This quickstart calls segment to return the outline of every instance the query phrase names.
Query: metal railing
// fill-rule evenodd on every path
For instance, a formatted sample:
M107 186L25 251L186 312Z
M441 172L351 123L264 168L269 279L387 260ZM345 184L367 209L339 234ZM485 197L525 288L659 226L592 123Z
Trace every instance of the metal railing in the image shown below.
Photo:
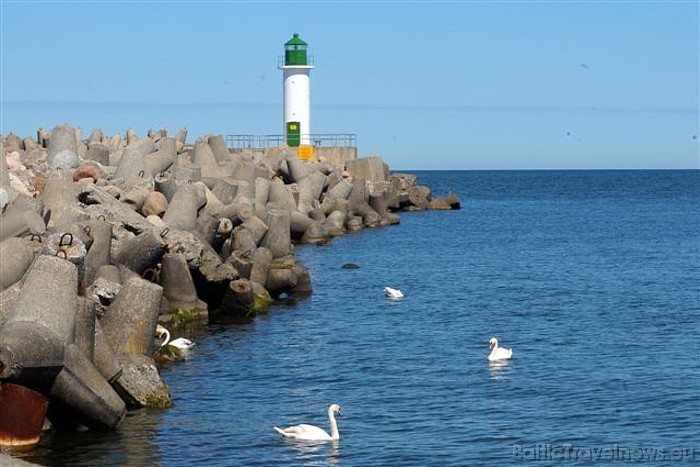
M242 134L244 135L225 135L226 143L229 148L265 148L282 146L285 142L284 134L262 135ZM315 147L341 147L346 146L353 147L357 147L357 139L356 134L339 133L341 134L319 134L301 135L300 138L303 143L309 144Z
M285 57L284 55L280 55L279 57L278 55L278 68L282 68L285 64ZM315 66L314 63L314 56L312 55L307 55L307 65L305 66Z
M244 135L226 135L226 143L229 148L263 148L281 146L284 139L284 135L258 135L246 134Z

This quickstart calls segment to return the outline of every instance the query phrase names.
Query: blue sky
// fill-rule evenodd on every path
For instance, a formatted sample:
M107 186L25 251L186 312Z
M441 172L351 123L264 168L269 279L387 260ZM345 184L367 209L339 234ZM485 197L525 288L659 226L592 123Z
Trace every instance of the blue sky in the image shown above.
M171 134L188 127L188 142L203 134L273 134L282 132L282 76L276 65L284 43L297 31L307 42L316 67L311 75L313 133L356 133L360 155L380 154L392 169L687 168L699 168L699 1L385 2L273 2L61 1L0 0L1 28L0 133L33 136L40 127L48 129L65 122L89 133L98 126L109 134L167 128Z

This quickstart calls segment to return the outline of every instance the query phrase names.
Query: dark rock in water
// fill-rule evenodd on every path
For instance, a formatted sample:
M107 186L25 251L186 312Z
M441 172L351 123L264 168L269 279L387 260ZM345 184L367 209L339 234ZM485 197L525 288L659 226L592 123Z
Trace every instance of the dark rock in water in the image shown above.
M221 304L220 311L233 315L244 316L251 316L265 311L273 300L265 288L257 282L252 282L247 279L239 279L231 282L226 294Z
M155 362L164 363L171 363L183 361L186 359L184 351L177 347L170 345L165 345L156 349L153 354L152 357Z
M430 201L429 205L430 209L435 210L457 210L461 209L461 204L459 199L456 194L451 194L446 196L438 197Z
M172 405L172 400L167 386L160 376L153 360L150 356L134 354L128 355L124 354L119 356L124 371L115 384L115 388L130 409L136 409L145 407L156 408L164 408Z
M347 263L342 265L342 269L359 269L360 267L359 265L352 263Z

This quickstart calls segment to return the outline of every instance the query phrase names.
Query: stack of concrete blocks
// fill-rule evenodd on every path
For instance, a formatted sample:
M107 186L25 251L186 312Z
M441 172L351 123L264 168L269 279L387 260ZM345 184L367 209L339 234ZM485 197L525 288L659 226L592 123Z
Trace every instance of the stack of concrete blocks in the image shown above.
M128 408L170 404L170 397L151 357L156 324L181 311L207 317L209 310L249 316L265 309L275 298L290 295L305 296L313 291L309 271L294 258L294 243L323 244L338 235L363 228L399 223L395 210L430 208L430 190L419 186L410 177L394 178L380 157L351 160L342 168L319 159L304 163L288 150L269 155L253 152L230 154L221 136L203 135L192 145L186 145L186 128L171 138L164 129L141 138L133 131L109 137L97 128L83 141L79 130L63 125L50 132L40 129L36 140L9 135L3 139L0 173L0 381L21 384L47 396L51 400L48 417L57 424L115 428Z

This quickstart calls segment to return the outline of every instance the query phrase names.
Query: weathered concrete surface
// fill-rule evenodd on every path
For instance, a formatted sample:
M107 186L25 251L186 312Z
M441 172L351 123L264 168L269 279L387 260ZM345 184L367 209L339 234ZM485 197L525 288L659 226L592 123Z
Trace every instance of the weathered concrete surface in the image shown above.
M101 320L102 328L116 354L132 354L151 355L154 346L153 339L160 309L163 292L162 287L140 278L136 278L129 281L123 286Z
M72 263L54 256L39 255L27 275L20 294L17 298L14 306L3 328L0 332L0 344L6 336L6 328L11 324L22 327L26 323L41 326L51 335L51 340L58 346L63 347L69 343L73 342L77 301L78 270ZM5 371L9 371L14 365L5 364ZM54 355L49 360L60 359L60 355ZM0 378L5 373L0 371Z
M34 259L34 253L28 242L23 239L15 237L12 237L0 242L0 292L21 279Z
M117 356L104 332L98 318L95 322L95 329L93 353L93 363L98 370L108 382L112 383L122 374L122 368Z
M116 382L114 387L121 396L129 409L136 409L144 407L161 408L172 406L172 400L167 385L161 378L152 357L136 354L122 355L119 358L123 372Z
M389 174L389 168L379 156L371 156L363 158L346 161L346 170L354 177L359 177L364 179L373 184L377 182L383 182L388 180Z
M197 309L206 311L207 307L205 303L199 299L195 285L185 257L182 253L168 253L163 256L161 270L161 284L163 288L163 296L167 299L170 309L193 310Z
M89 359L74 344L69 344L65 350L63 367L56 377L54 382L48 393L52 400L59 402L66 407L70 408L70 413L75 419L79 423L90 428L103 429L111 429L116 427L123 419L126 413L126 406L124 402L97 370ZM59 418L66 420L63 413ZM52 419L52 423L57 420Z
M54 128L50 136L47 149L49 169L71 169L77 167L79 162L78 137L75 129L67 125L62 125Z
M24 236L28 234L35 234L40 235L44 233L46 226L43 217L31 210L13 210L0 217L0 241L15 237Z
M161 237L156 235L151 231L146 231L130 239L122 241L118 251L114 259L115 264L122 264L141 276L147 269L155 268L165 253L165 244Z

